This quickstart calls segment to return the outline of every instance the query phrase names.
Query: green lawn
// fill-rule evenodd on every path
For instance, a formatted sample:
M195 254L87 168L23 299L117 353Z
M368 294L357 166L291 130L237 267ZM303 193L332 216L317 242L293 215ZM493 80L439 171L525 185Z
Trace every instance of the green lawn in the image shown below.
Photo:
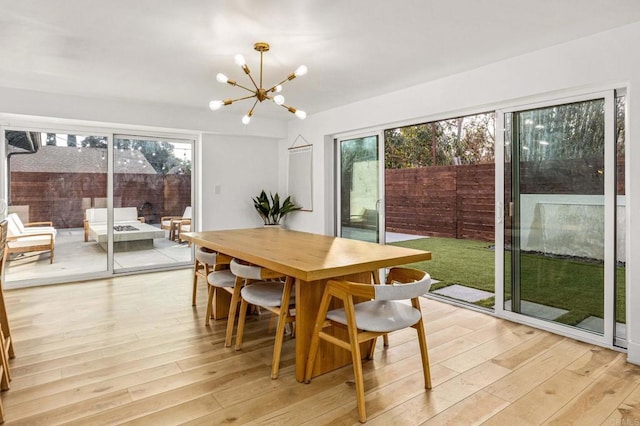
M521 299L570 311L557 320L567 324L574 325L591 315L602 318L603 265L571 259L554 258L532 254L523 254L521 258L522 271L521 282ZM432 251L432 261L414 263L410 266L429 272L431 277L442 282L433 285L432 290L458 284L487 291L494 292L494 251L491 243L478 241L431 237L394 243L394 245ZM616 302L616 321L625 323L624 289L624 267L618 267L617 271L618 295ZM481 306L490 307L494 304L493 298L476 303ZM508 278L510 272L510 253L507 253L505 272ZM507 289L506 299L510 298L510 289Z

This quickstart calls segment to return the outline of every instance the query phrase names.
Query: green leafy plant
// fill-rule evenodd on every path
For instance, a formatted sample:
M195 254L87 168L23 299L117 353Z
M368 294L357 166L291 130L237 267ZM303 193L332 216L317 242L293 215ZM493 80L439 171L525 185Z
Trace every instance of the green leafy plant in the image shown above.
M252 199L254 204L254 207L262 219L265 225L278 225L285 216L293 211L300 210L301 206L296 206L291 200L291 196L289 196L280 204L280 197L278 193L267 195L263 189L259 196Z

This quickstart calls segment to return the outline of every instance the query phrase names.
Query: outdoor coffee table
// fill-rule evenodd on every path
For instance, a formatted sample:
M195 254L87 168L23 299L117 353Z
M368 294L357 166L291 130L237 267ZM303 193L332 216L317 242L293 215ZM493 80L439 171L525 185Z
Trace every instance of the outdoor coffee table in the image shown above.
M153 238L164 238L165 234L164 230L148 224L137 222L118 224L114 224L114 251L119 252L133 250L153 249ZM106 251L107 249L107 228L106 224L91 224L89 230L89 234L91 238L98 242L101 247Z

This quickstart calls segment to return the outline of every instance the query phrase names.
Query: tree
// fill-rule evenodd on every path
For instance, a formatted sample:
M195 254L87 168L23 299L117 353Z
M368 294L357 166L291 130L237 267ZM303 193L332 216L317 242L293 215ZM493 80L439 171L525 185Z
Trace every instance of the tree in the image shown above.
M46 136L46 145L49 146L55 146L57 145L56 140L57 138L55 133L47 133Z
M107 148L108 144L108 141L106 137L88 136L82 141L82 146L86 147L95 148Z
M457 164L472 164L494 161L495 130L495 113L484 113L470 116L460 117L386 130L385 135L385 165L386 169L437 166Z
M114 144L115 148L122 151L127 150L136 150L140 152L152 166L157 173L162 174L166 174L173 170L178 170L179 174L191 174L191 163L190 159L181 160L174 156L174 146L170 143L162 141L159 142L155 141L131 139L115 139Z

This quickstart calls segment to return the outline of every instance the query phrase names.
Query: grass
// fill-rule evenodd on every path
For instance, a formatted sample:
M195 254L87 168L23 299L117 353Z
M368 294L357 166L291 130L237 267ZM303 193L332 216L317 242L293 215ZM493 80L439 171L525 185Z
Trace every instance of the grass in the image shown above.
M521 299L549 306L565 309L570 312L555 320L570 325L575 325L589 316L603 317L603 264L573 259L555 258L534 254L522 254L521 259ZM393 245L432 251L432 260L411 264L411 266L429 272L432 278L441 281L431 286L433 290L456 284L487 291L494 293L495 272L493 244L488 242L433 237L393 243ZM624 267L618 267L616 271L617 286L616 309L616 321L625 323L625 296ZM507 253L505 261L506 287L505 299L510 299L510 253ZM475 303L480 306L491 308L494 303L494 297Z

